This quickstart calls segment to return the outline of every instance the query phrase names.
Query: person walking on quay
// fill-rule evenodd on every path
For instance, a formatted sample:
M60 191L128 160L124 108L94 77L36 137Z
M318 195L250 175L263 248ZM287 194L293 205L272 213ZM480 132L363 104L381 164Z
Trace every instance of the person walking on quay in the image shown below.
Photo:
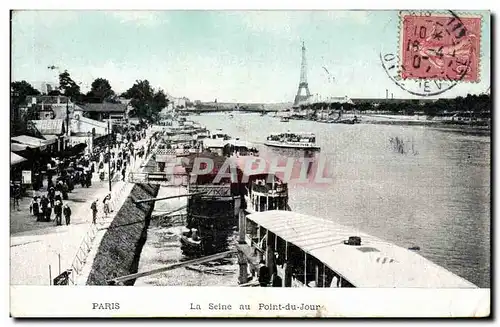
M122 175L122 181L125 181L126 171L126 167L124 164L124 168L123 166L121 173Z
M47 206L48 208L49 202L49 201L45 195L42 195L40 202L40 206L41 208L39 218L38 222L39 221L41 221L46 220Z
M268 267L265 264L264 260L261 260L260 262L259 273L258 280L259 278L259 283L261 287L267 287L270 281L270 271Z
M98 202L97 198L94 202L93 201L91 205L92 215L93 215L92 218L92 223L95 224L96 224L97 214L98 210L97 207L97 200Z
M55 199L55 189L52 185L52 187L50 187L48 193L48 197L51 207L53 207Z
M18 184L14 185L14 207L15 209L17 205L17 209L19 212L20 208L19 201L21 197L21 189L20 185L16 185Z
M67 180L67 186L68 192L72 192L74 189L74 174L70 174L69 178Z
M62 187L62 196L63 200L68 200L68 190L69 192L68 184L64 180Z
M47 174L47 189L51 189L53 186L52 173L48 171Z
M37 217L37 221L39 216L39 211L40 207L38 201L38 197L36 196L34 196L30 204L30 214L31 214L36 217Z
M52 207L51 203L49 202L46 207L46 209L44 213L45 213L45 220L46 222L50 222L51 221Z
M58 199L55 203L54 208L55 218L56 226L58 226L62 225L62 202L59 200Z
M91 180L92 182L92 174L89 169L85 174L86 180L86 186L87 188L91 187L92 183Z
M68 204L66 203L63 208L63 212L65 219L66 225L68 225L70 224L71 210Z
M80 183L82 188L84 188L86 185L86 176L84 172L81 172L79 173L80 177Z
M100 168L99 171L99 177L101 181L104 181L105 177L105 173L104 168Z
M103 208L105 216L107 217L110 212L110 208L109 204L110 200L110 197L106 196L103 200Z
M62 201L62 196L60 191L58 189L55 193L54 200L55 202L60 201Z

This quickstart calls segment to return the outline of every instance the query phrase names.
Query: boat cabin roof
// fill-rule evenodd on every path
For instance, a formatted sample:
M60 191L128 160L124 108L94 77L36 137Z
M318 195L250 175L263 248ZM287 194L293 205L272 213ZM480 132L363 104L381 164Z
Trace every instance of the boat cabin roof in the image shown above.
M255 148L255 147L252 143L245 141L237 139L233 139L229 140L226 140L225 143L227 145L231 145L235 147L241 148L245 148L250 149Z
M357 287L397 288L477 288L474 284L436 264L411 250L395 245L372 236L321 218L301 214L288 211L273 210L249 214L247 218L318 259L331 269ZM359 236L361 240L361 246L348 245L343 243L351 236Z
M205 148L224 148L226 141L219 139L204 138L203 140L203 144Z
M274 136L279 135L293 135L307 137L314 137L315 135L314 133L308 132L277 132L269 134Z

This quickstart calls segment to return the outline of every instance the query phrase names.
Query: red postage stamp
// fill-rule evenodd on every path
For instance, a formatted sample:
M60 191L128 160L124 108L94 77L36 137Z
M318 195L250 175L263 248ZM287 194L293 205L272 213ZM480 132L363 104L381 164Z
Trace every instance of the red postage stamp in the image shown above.
M453 14L441 14L415 15L402 13L401 18L400 48L401 54L401 78L406 79L421 79L477 82L479 78L480 52L481 18L472 16L460 17Z

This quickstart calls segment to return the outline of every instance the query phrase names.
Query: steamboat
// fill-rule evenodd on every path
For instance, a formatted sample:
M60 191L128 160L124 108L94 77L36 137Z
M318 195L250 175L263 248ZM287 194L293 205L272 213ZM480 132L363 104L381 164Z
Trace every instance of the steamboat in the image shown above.
M316 137L314 133L294 133L289 132L285 133L274 133L267 137L267 139L264 144L271 147L288 148L297 149L320 150L320 147L316 143Z

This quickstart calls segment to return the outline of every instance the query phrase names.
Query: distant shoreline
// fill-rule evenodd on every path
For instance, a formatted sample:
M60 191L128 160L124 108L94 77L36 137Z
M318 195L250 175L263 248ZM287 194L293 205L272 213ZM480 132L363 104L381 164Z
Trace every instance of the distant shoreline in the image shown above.
M477 129L490 131L491 127L486 124L465 122L461 123L459 121L443 120L442 118L436 117L427 120L427 116L413 116L395 115L373 114L368 114L366 115L361 115L361 123L396 125L427 126L434 126L456 128Z

